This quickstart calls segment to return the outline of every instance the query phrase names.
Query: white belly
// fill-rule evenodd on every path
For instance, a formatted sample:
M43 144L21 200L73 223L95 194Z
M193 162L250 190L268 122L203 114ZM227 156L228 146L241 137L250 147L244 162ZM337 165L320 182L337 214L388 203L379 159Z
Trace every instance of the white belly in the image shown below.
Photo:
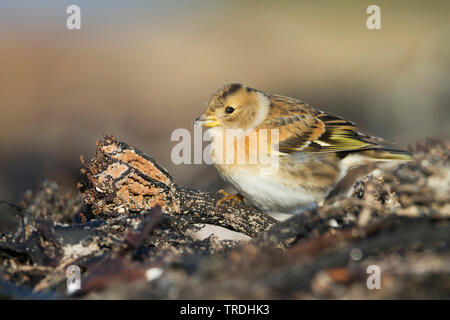
M272 175L261 175L248 172L242 167L236 166L232 169L227 171L227 177L223 176L225 180L231 183L244 197L261 210L265 212L297 213L303 208L323 199L324 194L305 189L297 185L293 185L279 179Z

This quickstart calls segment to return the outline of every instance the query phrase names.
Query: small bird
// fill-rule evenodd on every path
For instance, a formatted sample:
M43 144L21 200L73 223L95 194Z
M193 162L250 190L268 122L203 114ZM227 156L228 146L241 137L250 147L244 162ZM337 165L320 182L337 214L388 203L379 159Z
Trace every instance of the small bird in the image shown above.
M349 170L376 161L384 161L388 160L405 161L411 160L411 154L406 151L390 149L382 145L385 140L358 132L354 123L339 116L318 110L297 99L268 93L237 83L231 83L219 88L207 101L207 110L193 122L209 128L213 141L225 141L227 131L240 129L244 137L244 144L232 143L233 155L239 154L237 148L241 145L247 160L254 152L278 157L278 166L275 174L262 174L260 169L268 164L260 161L255 163L238 163L234 161L224 161L230 149L224 148L220 155L212 150L212 157L216 168L223 179L234 186L238 191L238 195L230 195L220 189L225 196L218 203L228 200L236 201L245 198L262 211L294 214L313 204L320 204ZM261 132L272 132L276 128L279 139L263 139L259 136ZM257 136L256 143L252 144L248 138L252 134ZM271 133L266 134L271 137Z

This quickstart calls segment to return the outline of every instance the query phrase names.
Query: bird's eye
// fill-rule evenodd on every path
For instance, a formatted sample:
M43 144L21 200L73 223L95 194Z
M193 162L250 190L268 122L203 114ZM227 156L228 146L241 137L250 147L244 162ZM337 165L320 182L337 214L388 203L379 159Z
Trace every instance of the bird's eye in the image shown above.
M229 114L233 113L235 109L233 107L229 106L228 105L225 109L225 113Z

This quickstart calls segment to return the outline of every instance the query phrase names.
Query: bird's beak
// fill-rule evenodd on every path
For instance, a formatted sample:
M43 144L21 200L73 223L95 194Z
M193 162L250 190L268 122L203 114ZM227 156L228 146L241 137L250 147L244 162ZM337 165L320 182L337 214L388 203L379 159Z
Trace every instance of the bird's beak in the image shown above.
M221 124L215 115L207 116L203 115L194 120L193 124L196 125L200 125L206 127L213 127L218 126Z

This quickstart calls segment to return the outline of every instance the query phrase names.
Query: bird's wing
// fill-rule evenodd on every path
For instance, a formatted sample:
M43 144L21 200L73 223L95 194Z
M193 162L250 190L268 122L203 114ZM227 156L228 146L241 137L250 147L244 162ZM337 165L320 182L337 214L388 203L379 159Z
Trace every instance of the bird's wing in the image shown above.
M341 117L317 110L294 99L283 97L275 97L275 102L282 107L268 117L264 124L270 127L279 129L279 152L286 154L301 152L317 153L349 151L369 149L377 146L377 138L368 136L358 132L354 123ZM296 101L295 105L292 101Z

